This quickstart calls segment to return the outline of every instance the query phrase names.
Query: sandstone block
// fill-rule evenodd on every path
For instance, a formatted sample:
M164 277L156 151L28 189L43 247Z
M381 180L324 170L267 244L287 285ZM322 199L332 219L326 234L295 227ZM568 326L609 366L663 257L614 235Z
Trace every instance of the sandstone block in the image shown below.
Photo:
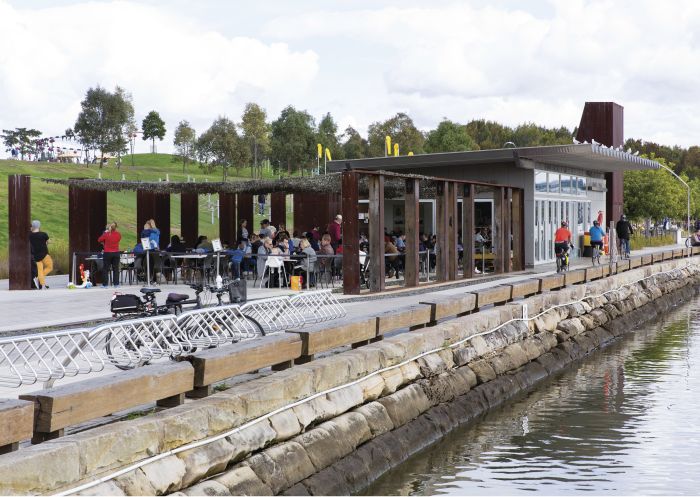
M477 357L481 357L488 353L490 349L488 345L482 336L473 337L467 342L476 352Z
M561 330L567 333L571 336L577 335L585 331L586 327L584 326L579 318L570 318L560 321L557 326L557 329Z
M496 374L496 375L500 375L505 373L515 368L515 365L512 363L510 355L504 352L503 352L488 360L488 362L491 366Z
M477 353L475 348L471 346L463 346L453 349L453 359L454 363L458 366L463 366L477 358Z
M189 488L184 489L182 493L186 495L195 496L228 496L232 495L227 487L220 483L214 480L209 480L197 484Z
M521 346L528 360L533 360L540 356L546 351L543 343L539 340L533 337L532 338L528 338L522 342Z
M385 383L383 377L380 375L375 375L362 380L359 384L363 394L363 401L366 402L375 400L380 397L385 388Z
M402 374L403 380L402 384L410 383L417 379L421 377L421 373L420 368L417 362L413 361L403 365L399 368Z
M383 380L385 385L381 395L384 396L391 394L397 390L403 383L403 375L400 368L395 368L383 372L380 374Z
M319 392L346 383L350 380L350 361L339 355L332 355L334 356L325 357L300 366L296 366L291 370L298 369L303 369L308 371L311 375L313 392Z
M333 416L336 416L345 412L359 405L363 404L364 400L363 391L359 384L355 384L335 391L330 392L326 396L328 400L334 408Z
M276 433L275 442L280 442L291 438L301 432L301 426L295 414L290 410L285 410L270 417L269 420L270 424Z
M2 464L0 464L0 493L5 495L34 494L42 494L56 488L64 487L71 483L78 481L81 476L78 447L75 443L55 440L47 442L14 452L2 455ZM41 467L41 471L36 470Z
M154 491L155 495L162 495L179 489L183 487L182 480L186 473L186 468L184 462L175 455L171 455L141 467L140 469Z
M528 358L523 349L519 343L513 343L504 349L504 354L509 356L514 368L517 368L528 362Z
M234 449L231 459L232 462L241 460L251 453L261 449L272 443L277 438L277 433L270 424L269 420L263 420L232 434L228 436L227 439Z
M126 495L123 490L112 481L108 481L99 484L95 486L78 493L75 495L94 496L122 496Z
M536 362L530 362L516 371L513 376L520 385L522 389L527 389L534 385L543 379L547 377L548 374L546 369L540 364Z
M272 491L270 487L266 485L261 481L250 467L242 465L214 478L213 480L225 486L229 491L231 495L247 495L251 496L256 495L264 496L265 495L272 495Z
M414 384L378 400L385 408L395 427L401 426L411 420L416 418L422 413L429 409L431 405L429 400L420 385Z
M324 469L304 480L303 484L311 495L351 495L352 493L345 480L344 475L333 466Z
M311 430L296 437L293 441L298 443L303 447L312 463L318 472L349 454L353 450L352 446L343 439L338 440L322 425Z
M277 494L310 476L315 473L315 469L306 452L298 442L289 441L269 448L261 453L254 455L245 462L262 481L271 488L273 494Z
M306 487L300 482L295 485L284 491L281 495L288 496L309 496L311 495Z
M544 345L546 350L549 350L557 345L557 340L553 333L547 332L542 333L535 334L535 338L539 339Z
M122 490L127 495L156 495L156 491L151 484L149 479L140 468L138 468L117 477L113 480Z
M451 375L448 373L443 373L439 375L420 380L416 383L421 386L431 404L434 405L449 401L454 398L455 394L451 379Z
M417 362L422 376L427 378L429 377L438 375L444 372L449 368L439 353L434 353L420 358Z
M491 365L485 360L479 359L468 364L468 366L475 374L479 383L484 383L492 380L496 378L496 374Z
M181 459L185 466L186 470L181 483L182 487L187 487L210 475L218 473L224 470L235 453L234 447L225 438L214 442L178 453L177 457Z
M376 437L394 429L394 425L390 418L386 409L380 402L371 402L357 408L353 411L363 415L365 418L371 431L372 437Z

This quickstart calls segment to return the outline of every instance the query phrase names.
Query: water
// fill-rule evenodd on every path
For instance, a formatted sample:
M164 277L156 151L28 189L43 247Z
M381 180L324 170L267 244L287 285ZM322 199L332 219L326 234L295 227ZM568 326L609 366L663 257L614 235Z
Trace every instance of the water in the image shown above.
M517 495L537 493L551 495L592 493L621 495L699 494L700 488L700 298L697 298L574 366L512 402L485 415L481 420L453 432L436 445L420 453L376 482L365 493L372 495Z

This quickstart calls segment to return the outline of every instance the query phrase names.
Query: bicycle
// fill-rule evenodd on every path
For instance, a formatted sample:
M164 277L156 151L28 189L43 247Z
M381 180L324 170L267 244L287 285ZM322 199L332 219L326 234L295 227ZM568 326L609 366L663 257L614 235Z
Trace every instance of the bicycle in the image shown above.
M594 242L593 244L592 242L592 265L595 266L596 264L600 265L600 253L601 253L599 245Z
M556 252L556 259L557 273L569 270L569 249L573 249L573 245L568 244L570 248L562 249L561 249Z

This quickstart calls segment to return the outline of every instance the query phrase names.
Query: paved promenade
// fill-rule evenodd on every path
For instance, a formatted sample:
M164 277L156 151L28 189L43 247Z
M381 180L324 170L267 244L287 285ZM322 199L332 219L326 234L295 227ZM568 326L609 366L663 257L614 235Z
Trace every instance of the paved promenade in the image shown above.
M67 289L68 276L64 275L47 277L50 290L8 291L8 280L0 280L0 335L23 335L49 327L65 327L78 326L112 318L108 305L114 292L112 288L95 287L90 289ZM555 272L555 264L550 264L519 272L500 275L487 274L468 280L461 280L427 288L390 290L382 294L364 295L360 297L337 295L343 301L350 317L370 316L400 306L418 303L428 292L432 295L449 295L464 292L465 288L475 290L528 278L534 274L546 275ZM253 288L249 280L248 293L249 300L292 294L288 289ZM184 293L194 297L194 291L185 285L161 285L162 292L158 296L158 302L163 303L168 292ZM667 246L634 251L634 256L681 246ZM590 266L590 258L583 258L571 263L574 268ZM137 293L140 287L127 285L120 288L122 293ZM607 263L606 256L602 263Z

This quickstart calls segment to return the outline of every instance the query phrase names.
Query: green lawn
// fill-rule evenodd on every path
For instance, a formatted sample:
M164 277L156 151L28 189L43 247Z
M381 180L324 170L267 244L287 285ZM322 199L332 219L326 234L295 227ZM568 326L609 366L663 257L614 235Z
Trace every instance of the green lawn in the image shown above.
M67 268L68 252L68 190L66 186L46 183L39 178L63 178L82 177L87 178L122 179L122 174L128 180L155 180L186 181L188 174L197 181L222 181L220 169L214 174L204 174L197 164L189 164L184 174L181 162L173 161L173 156L168 154L134 154L134 167L131 167L131 155L124 158L120 169L116 168L113 161L101 169L96 165L86 165L0 160L0 219L8 220L8 176L12 174L29 174L32 178L31 203L32 207L31 218L42 221L42 228L51 238L50 250L54 257L58 272L65 272ZM132 192L108 192L108 220L117 222L123 237L122 248L133 247L136 241L136 194ZM211 213L207 208L208 203L216 205L218 195L207 196L203 194L200 198L199 221L200 233L212 237L218 236L218 220L215 215L213 225ZM7 278L7 262L8 230L6 222L0 224L0 278ZM172 195L171 200L171 234L180 234L180 195ZM250 179L250 169L243 169L238 177L231 169L229 176L230 180ZM260 216L256 216L254 227L258 226ZM288 207L289 218L292 208Z

